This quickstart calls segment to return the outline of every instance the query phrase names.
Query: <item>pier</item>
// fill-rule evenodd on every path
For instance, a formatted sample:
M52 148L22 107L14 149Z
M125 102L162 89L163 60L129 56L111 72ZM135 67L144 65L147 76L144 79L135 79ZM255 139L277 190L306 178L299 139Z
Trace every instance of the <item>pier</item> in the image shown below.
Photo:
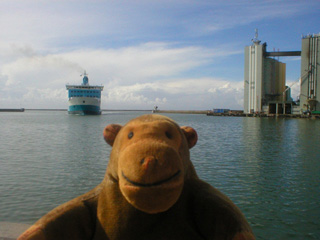
M165 113L182 114L207 114L208 111L206 110L153 110L152 113Z
M261 112L259 113L246 113L245 114L243 110L238 110L218 111L214 111L218 109L210 110L161 110L155 109L151 111L153 112L151 113L157 113L162 114L160 113L181 114L203 114L208 116L225 117L257 117L264 118L294 118L315 119L320 119L320 112L316 112L307 114L274 114ZM221 110L223 109L219 109L217 110Z
M16 108L9 108L11 109L7 108L9 109L0 109L0 112L23 112L26 110L24 108L20 108L14 109Z

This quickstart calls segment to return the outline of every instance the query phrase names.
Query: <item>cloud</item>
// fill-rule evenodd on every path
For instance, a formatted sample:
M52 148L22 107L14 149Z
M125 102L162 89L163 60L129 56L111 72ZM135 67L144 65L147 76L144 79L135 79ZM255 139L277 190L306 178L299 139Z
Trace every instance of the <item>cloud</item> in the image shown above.
M297 100L300 94L300 80L290 81L290 80L286 82L286 86L290 87L291 91L291 97L294 99L292 100Z
M212 57L209 49L207 49L196 47L181 47L176 48L164 43L147 43L141 45L116 49L100 49L94 50L90 49L77 51L62 55L67 59L71 61L79 61L88 68L99 71L103 70L106 74L106 76L112 76L122 82L130 81L133 82L139 82L152 79L158 77L163 77L170 76L201 65L209 61Z
M224 108L241 109L243 105L243 83L234 83L221 79L208 78L182 79L167 79L166 81L162 81L130 85L107 89L105 95L107 96L103 100L103 105L110 106L115 105L124 110L126 106L130 106L134 103L137 103L147 109L151 109L155 105L162 109L184 110L197 109L206 110L214 108Z
M191 32L199 34L197 35L206 34L210 34L228 29L233 29L253 23L257 23L263 20L268 20L281 19L299 15L307 11L310 6L306 6L305 2L276 0L260 1L251 0L241 1L234 0L232 1L197 1L198 6L197 8L203 13L200 15L191 15L191 17L183 21L185 27L191 29ZM316 5L316 3L311 3L312 5Z
M104 46L131 41L140 42L166 40L183 41L187 38L234 28L267 19L276 19L299 15L316 3L311 2L287 1L274 0L268 1L239 1L235 0L229 1L198 1L188 0L170 1L166 0L160 1L147 1L143 0L131 1L87 1L83 0L77 1L70 0L62 1L48 1L26 0L22 1L12 0L1 0L0 5L0 26L2 33L0 43L9 42L19 44L26 43L37 47L43 51L50 49L60 50L67 48L77 48L81 46L96 45Z
M75 71L80 74L85 68L96 83L106 83L112 86L129 83L137 83L170 77L177 76L184 72L212 63L215 59L234 54L238 54L239 52L231 49L228 51L222 51L220 46L215 49L211 49L200 47L176 47L169 44L161 43L147 43L140 45L122 48L104 49L86 49L54 54L38 54L30 47L25 47L21 48L13 47L10 58L7 50L5 57L10 60L3 63L0 69L2 74L7 79L5 83L6 86L21 84L25 86L36 83L42 85L48 85L57 86L65 81L79 81L70 75Z
M0 4L0 25L1 29L0 48L0 107L13 106L21 103L27 108L35 108L45 106L49 108L67 108L65 83L81 83L80 73L87 70L91 84L104 85L103 100L103 108L148 108L155 104L167 109L205 109L215 107L221 107L238 109L242 108L243 54L243 45L246 37L240 37L238 30L261 21L266 28L274 30L274 21L287 18L296 22L297 16L312 8L316 1L310 3L274 0L257 2L252 0L240 1L209 1L181 0L173 2L169 0L157 1L138 0L134 1L90 1L84 0L74 1L2 0ZM291 75L297 70L295 66ZM293 65L298 61L291 60Z
M180 47L169 44L157 42L122 48L104 49L86 49L54 54L40 54L31 47L12 47L10 61L3 64L0 69L1 76L0 80L4 87L2 91L6 91L7 101L14 105L18 102L24 103L26 108L34 108L47 106L47 108L67 108L67 99L65 87L65 83L76 84L81 82L80 74L85 68L89 73L89 80L91 84L99 85L103 84L105 88L103 95L103 108L120 108L124 109L131 108L152 108L156 105L171 109L206 108L210 107L210 99L214 99L212 88L218 85L219 89L228 82L224 80L202 77L200 74L190 78L189 71L201 71L202 67L212 63L217 59L234 54L239 54L236 50L223 51L219 48L211 49L196 46ZM10 55L8 50L5 55ZM238 104L230 102L230 106L234 104Z

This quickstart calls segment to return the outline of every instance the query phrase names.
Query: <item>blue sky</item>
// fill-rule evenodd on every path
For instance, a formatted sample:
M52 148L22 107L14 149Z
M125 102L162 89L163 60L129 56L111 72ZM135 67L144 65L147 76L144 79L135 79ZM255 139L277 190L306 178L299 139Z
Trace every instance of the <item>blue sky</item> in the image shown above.
M90 84L104 85L102 109L151 109L157 104L160 109L203 110L215 108L243 109L243 91L244 47L250 45L257 28L261 42L267 42L267 51L296 51L301 50L301 35L320 33L320 1L296 1L270 0L266 1L236 0L224 1L178 0L174 1L166 0L159 1L141 0L122 1L74 0L20 0L0 0L0 108L9 107L42 108L67 108L67 95L65 84L76 84L82 82L80 75L85 69L89 74ZM296 82L300 74L300 57L283 57L279 60L287 64L287 86ZM295 98L299 92L299 83L292 86L292 94Z

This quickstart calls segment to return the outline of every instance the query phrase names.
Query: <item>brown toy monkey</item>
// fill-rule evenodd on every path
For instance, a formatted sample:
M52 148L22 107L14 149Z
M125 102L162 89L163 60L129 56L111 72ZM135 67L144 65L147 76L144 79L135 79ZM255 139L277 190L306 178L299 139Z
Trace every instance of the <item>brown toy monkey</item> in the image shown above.
M89 192L70 201L54 209L39 220L17 239L61 240L92 239L97 240L108 239L112 240L141 239L214 239L251 240L255 239L249 225L240 210L223 194L198 178L189 156L189 150L197 143L197 133L192 127L180 127L172 120L166 117L158 115L144 115L130 121L123 127L116 124L111 124L106 127L103 134L107 143L113 147L104 180L99 185Z

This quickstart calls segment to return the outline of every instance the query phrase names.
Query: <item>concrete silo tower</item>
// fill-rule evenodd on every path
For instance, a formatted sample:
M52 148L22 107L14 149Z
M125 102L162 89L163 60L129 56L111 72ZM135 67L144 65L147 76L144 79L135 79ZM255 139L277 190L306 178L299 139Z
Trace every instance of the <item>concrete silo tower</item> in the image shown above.
M263 70L263 56L266 48L266 44L261 44L257 37L259 37L256 30L255 38L252 40L253 44L245 47L245 62L244 81L245 79L244 86L244 112L246 113L261 112L262 108L262 102L261 104L262 94Z
M320 60L320 34L315 34L311 35L307 35L302 38L301 59L301 77L300 100L300 106L302 112L309 111L311 112L316 111L320 111L320 66L319 68Z
M292 99L290 95L290 88L286 87L286 64L279 61L276 58L288 56L300 56L301 52L299 51L290 51L266 52L267 43L260 44L261 40L258 40L257 30L251 46L245 46L245 58L244 81L244 113L248 114L255 113L284 114L291 114L292 110Z

